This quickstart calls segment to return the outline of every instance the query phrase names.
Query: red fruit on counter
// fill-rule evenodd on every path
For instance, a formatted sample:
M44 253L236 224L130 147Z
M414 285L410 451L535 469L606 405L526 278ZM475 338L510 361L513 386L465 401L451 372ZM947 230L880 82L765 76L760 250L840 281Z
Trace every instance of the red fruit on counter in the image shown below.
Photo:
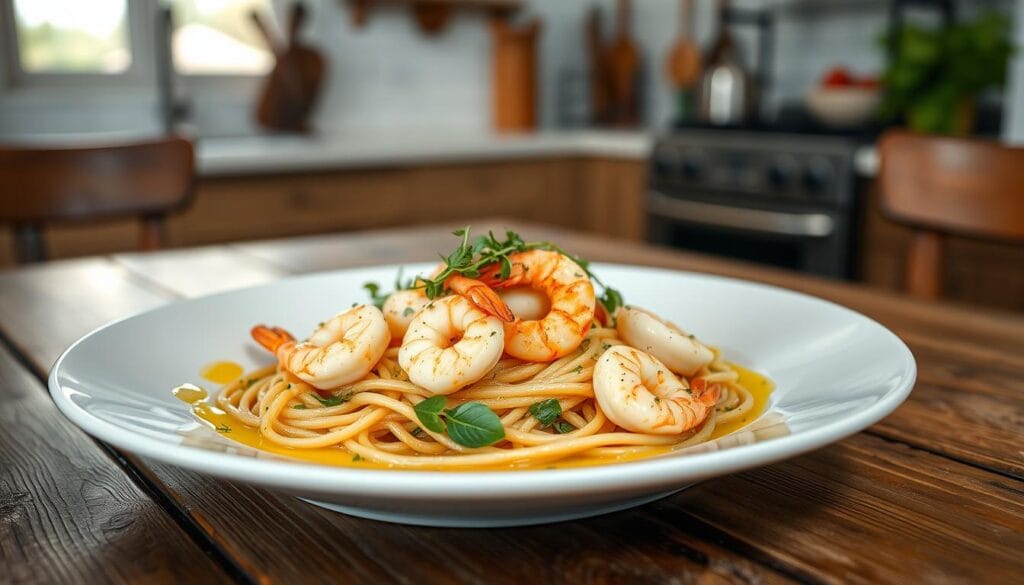
M854 85L855 81L853 76L847 68L840 66L828 69L822 78L821 83L822 87L847 87Z

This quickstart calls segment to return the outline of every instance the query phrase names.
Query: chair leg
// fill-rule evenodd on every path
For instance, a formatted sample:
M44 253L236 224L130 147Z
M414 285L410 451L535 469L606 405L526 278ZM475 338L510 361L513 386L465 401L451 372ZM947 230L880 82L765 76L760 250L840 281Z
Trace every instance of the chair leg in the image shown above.
M140 223L140 249L146 251L158 250L164 247L166 241L165 234L164 217L161 215L146 215L141 218Z
M45 244L40 226L33 224L14 225L14 239L15 261L20 264L24 264L42 262L47 259Z
M938 299L942 296L943 280L944 243L941 235L937 233L920 231L915 234L908 251L906 271L906 290L912 296L928 299Z

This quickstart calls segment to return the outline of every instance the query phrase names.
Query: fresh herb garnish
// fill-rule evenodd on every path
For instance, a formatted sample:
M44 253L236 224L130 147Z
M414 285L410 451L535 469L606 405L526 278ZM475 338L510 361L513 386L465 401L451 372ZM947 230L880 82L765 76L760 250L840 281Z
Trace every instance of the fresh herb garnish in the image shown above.
M364 460L357 452L352 458L352 462L360 462Z
M556 398L551 398L532 404L529 408L529 413L541 423L542 428L548 427L557 420L562 413L560 403Z
M446 400L445 396L438 395L422 401L414 406L414 410L423 427L434 432L441 433L445 431L445 425L441 418L440 414L446 404Z
M232 429L227 425L226 424L222 424L220 425L219 425L215 428L217 432L224 433L230 433Z
M331 407L338 406L347 402L352 398L353 393L349 392L339 395L333 395L325 398L321 396L316 392L312 392L308 394L318 401L323 407Z
M375 282L367 282L363 284L363 288L367 291L371 299L371 301L378 309L382 309L385 302L390 295L391 294L380 294L380 285Z
M476 448L492 445L505 437L504 429L498 416L488 407L478 402L466 402L452 409L445 409L446 396L434 396L417 404L414 409L420 422L424 428L434 432L446 432L454 442L465 447Z
M402 315L403 317L407 317L414 314L415 310L411 307L407 307L403 312Z
M296 404L291 408L299 410L303 410L307 409L307 405L303 403L298 403L300 404Z
M573 426L567 422L563 421L558 421L554 426L556 431L561 434L566 434L571 432L575 430Z
M451 276L456 274L469 278L478 278L483 269L496 263L500 265L498 278L503 280L509 277L513 268L510 255L514 253L535 250L553 251L562 254L577 263L587 276L601 288L602 292L597 297L609 318L613 318L615 312L623 303L623 298L618 291L604 284L589 268L589 261L579 256L570 253L555 244L545 241L527 242L517 233L511 230L506 230L504 240L499 240L492 231L470 240L470 225L453 231L453 235L460 237L461 241L457 248L447 256L440 254L445 264L445 268L432 279L419 277L427 296L432 299L445 294L445 281Z
M416 427L411 431L411 435L415 437L420 438L424 436L425 432L420 427Z
M381 292L381 286L376 282L367 282L363 284L363 288L369 293L372 303L379 309L383 309L383 306L387 299L395 292L414 288L414 279L403 280L404 268L400 267L394 285L394 291L390 292Z

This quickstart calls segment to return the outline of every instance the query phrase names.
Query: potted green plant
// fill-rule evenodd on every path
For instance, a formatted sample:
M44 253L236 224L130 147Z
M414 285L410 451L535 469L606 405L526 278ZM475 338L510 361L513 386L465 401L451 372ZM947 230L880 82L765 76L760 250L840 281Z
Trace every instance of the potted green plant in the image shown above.
M1010 40L1011 23L1007 16L987 11L971 21L960 22L935 29L909 24L894 32L898 48L883 75L884 93L880 114L887 121L904 120L911 129L919 132L964 135L972 130L975 100L982 92L1004 85L1009 60L1015 50ZM884 41L888 47L889 40L887 36Z

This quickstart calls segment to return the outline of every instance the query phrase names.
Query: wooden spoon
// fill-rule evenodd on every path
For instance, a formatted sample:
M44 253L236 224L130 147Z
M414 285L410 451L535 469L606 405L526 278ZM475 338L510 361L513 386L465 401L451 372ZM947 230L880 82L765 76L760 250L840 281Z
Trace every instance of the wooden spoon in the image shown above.
M682 0L682 17L681 36L668 55L667 66L667 73L672 85L679 89L687 89L693 86L700 77L702 57L700 49L693 40L693 0Z

